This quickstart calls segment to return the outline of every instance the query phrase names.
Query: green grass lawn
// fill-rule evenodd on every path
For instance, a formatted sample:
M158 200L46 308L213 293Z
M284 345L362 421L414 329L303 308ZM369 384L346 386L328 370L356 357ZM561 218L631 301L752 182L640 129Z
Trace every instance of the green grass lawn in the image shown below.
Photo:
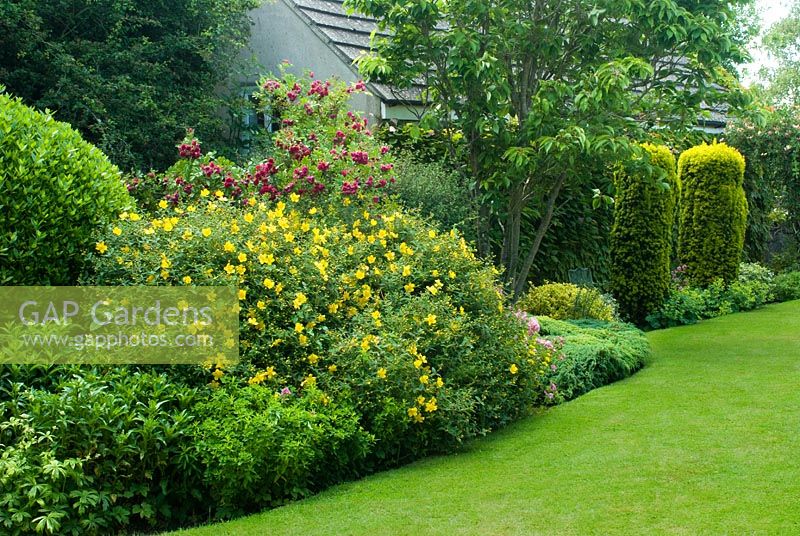
M645 369L628 379L595 391L475 442L460 454L430 459L331 489L315 497L251 517L179 533L187 535L384 535L627 534L800 534L800 302L792 302L689 326L649 333L654 355Z

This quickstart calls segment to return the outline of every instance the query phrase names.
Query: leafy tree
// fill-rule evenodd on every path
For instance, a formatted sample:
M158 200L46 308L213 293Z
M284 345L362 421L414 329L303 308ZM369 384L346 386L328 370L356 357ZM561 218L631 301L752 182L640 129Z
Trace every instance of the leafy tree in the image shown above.
M769 100L778 104L800 103L800 1L794 0L788 16L768 28L762 39L762 47L775 61L775 67L763 67L759 73L767 84L764 90L764 96Z
M469 174L475 179L475 196L480 198L478 248L485 255L491 251L490 231L495 222L502 230L502 238L495 248L505 272L505 282L517 296L524 290L529 274L556 212L561 192L569 185L586 185L592 175L585 170L605 161L619 161L640 150L633 141L646 139L654 130L663 138L695 126L703 103L740 102L741 93L731 88L737 84L723 66L745 60L736 8L749 0L721 4L707 0L607 0L600 2L585 0L408 0L347 0L347 6L377 18L389 37L375 36L373 53L362 57L358 64L368 77L407 88L420 83L430 108L426 120L435 127L460 130L466 149ZM523 228L525 210L531 207L539 214L534 229Z
M222 100L218 93L231 74L237 53L249 36L248 10L258 5L258 0L184 0L168 1L120 0L20 0L0 3L0 80L10 93L20 96L29 105L53 110L57 119L68 122L124 168L166 167L173 159L173 147L188 127L194 127L204 139L222 142L225 136L224 120L219 111Z

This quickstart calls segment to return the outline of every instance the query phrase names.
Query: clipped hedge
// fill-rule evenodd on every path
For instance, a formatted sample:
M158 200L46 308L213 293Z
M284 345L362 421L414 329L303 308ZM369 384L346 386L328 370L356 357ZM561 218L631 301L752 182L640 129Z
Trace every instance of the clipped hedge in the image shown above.
M82 139L68 124L55 121L49 114L39 112L23 104L19 99L0 92L0 285L72 284L81 268L84 253L92 244L92 236L99 226L117 214L131 203L117 169L102 152Z
M688 277L694 285L705 286L720 278L727 283L736 280L743 248L748 209L747 202L743 186L745 163L744 158L737 150L722 143L698 145L682 153L678 161L679 179L682 186L679 240L679 254L682 262L686 264Z
M669 294L673 223L679 187L676 176L674 157L667 147L644 144L643 148L648 153L652 164L663 171L663 177L643 177L638 173L618 172L615 183L616 190L615 217L611 232L611 290L619 304L622 317L638 324L643 324L647 314L662 304Z
M562 352L564 359L558 362L555 370L549 378L557 387L561 398L569 400L594 389L630 376L642 367L650 352L650 346L643 332L631 324L590 320L570 321L561 321L546 317L539 317L541 336L551 339L559 337L563 338Z

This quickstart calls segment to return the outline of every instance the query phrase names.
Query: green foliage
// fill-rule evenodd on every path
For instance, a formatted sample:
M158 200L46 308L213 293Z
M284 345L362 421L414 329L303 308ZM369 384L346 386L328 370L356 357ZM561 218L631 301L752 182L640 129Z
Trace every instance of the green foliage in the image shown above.
M613 321L616 317L616 304L613 299L600 293L597 289L580 287L570 283L547 283L539 286L533 286L516 302L516 307L536 316L541 315L560 320L590 318L607 321Z
M53 109L57 119L68 122L88 140L98 146L120 167L142 169L166 167L173 158L172 147L188 127L196 127L200 135L219 144L228 142L223 116L218 112L227 99L221 96L235 68L237 54L249 37L248 11L260 4L253 0L180 0L172 2L105 0L86 2L79 0L23 0L0 5L0 78L10 91L32 106Z
M420 210L421 214L431 217L444 229L458 228L469 241L474 240L476 207L474 201L471 197L469 187L465 184L461 174L451 168L444 162L423 162L407 153L403 153L395 160L395 170L397 181L392 190L397 196L400 203L407 207Z
M192 452L191 426L193 419L190 409L197 394L196 390L174 382L164 375L128 371L121 368L104 370L57 367L42 371L45 375L27 386L21 381L30 381L31 372L21 367L0 369L0 434L4 446L0 459L0 525L4 534L104 534L116 532L123 528L152 528L166 521L185 521L193 504L203 495L197 484L200 469Z
M772 291L774 296L775 301L781 302L800 299L800 272L791 272L779 274L774 278Z
M645 149L653 166L662 171L654 177L643 176L635 172L622 171L618 173L616 184L615 218L611 233L611 289L619 304L622 317L641 325L648 313L658 308L668 296L675 210L680 188L676 178L675 159L667 147L645 144Z
M743 248L747 213L747 200L742 186L745 166L744 158L739 152L723 143L697 145L682 153L678 163L681 192L679 243L680 260L686 265L689 279L696 285L707 285L720 278L729 283L736 279Z
M781 269L796 263L800 257L800 175L800 147L797 143L797 126L800 121L800 109L792 106L764 109L758 120L742 119L734 122L728 127L726 135L728 142L742 152L746 159L745 180L744 186L748 197L749 212L745 251L758 261L768 260L773 267Z
M737 149L745 158L745 169L743 185L747 200L748 212L743 253L744 259L754 262L766 262L774 223L774 212L777 208L777 198L778 186L781 181L778 177L791 175L791 169L786 169L786 146L791 143L786 137L794 135L794 129L788 131L779 127L777 121L773 123L777 114L769 114L768 125L757 126L748 120L733 120L726 130L725 142Z
M791 9L786 16L768 28L762 38L762 45L764 50L769 53L773 61L762 67L759 73L767 83L764 93L768 100L776 104L800 104L800 51L797 43L800 38L800 3L795 0L790 3Z
M98 149L83 140L80 135L66 124L55 121L50 115L37 112L23 104L19 99L0 92L0 219L0 285L71 284L81 269L83 257L97 228L115 216L131 202L122 183L119 172Z
M277 395L270 390L258 386L217 388L208 398L195 407L194 441L192 447L204 469L203 482L210 492L206 499L217 508L217 517L227 517L281 504L288 500L301 498L328 485L359 475L363 470L365 459L374 441L360 426L358 416L351 408L334 404L313 388L294 394Z
M650 347L644 333L629 324L615 322L593 321L579 321L565 322L546 317L538 317L541 327L541 335L550 339L563 338L563 359L556 362L556 368L549 376L550 381L557 385L559 394L567 401L591 390L614 382L629 376L642 367L650 352Z
M659 309L648 316L647 321L654 329L695 323L703 319L712 318L737 312L751 310L773 301L774 295L774 275L769 269L754 263L744 263L740 266L738 278L727 285L722 279L717 279L702 288L679 285L673 287L667 300Z
M695 126L702 114L701 106L727 101L737 105L745 99L723 67L746 57L734 13L746 0L721 5L717 2L610 2L601 7L587 0L486 3L461 0L443 3L398 3L391 0L349 0L345 5L378 19L381 32L374 33L373 52L359 58L359 67L369 78L405 89L422 79L428 84L424 96L431 105L423 121L425 127L462 134L466 166L481 202L477 242L479 255L491 253L490 233L492 228L503 228L498 257L506 286L518 296L524 292L543 240L550 228L562 190L569 185L586 189L591 176L584 168L626 159L635 149L635 141L648 139L654 130L663 136L681 136ZM523 214L529 209L535 210L535 224L523 226ZM676 68L674 58L692 58Z

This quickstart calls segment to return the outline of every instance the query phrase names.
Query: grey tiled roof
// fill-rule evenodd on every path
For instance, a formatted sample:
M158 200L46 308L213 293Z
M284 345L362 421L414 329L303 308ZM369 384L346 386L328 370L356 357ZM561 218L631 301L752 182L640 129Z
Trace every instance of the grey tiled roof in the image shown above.
M376 19L355 13L351 15L346 14L342 0L283 0L286 4L303 18L306 22L331 48L341 59L350 64L362 54L369 51L371 33L375 32L379 35L388 35L378 31ZM423 86L415 86L408 90L398 90L383 84L369 83L369 90L388 104L421 104L420 94Z

